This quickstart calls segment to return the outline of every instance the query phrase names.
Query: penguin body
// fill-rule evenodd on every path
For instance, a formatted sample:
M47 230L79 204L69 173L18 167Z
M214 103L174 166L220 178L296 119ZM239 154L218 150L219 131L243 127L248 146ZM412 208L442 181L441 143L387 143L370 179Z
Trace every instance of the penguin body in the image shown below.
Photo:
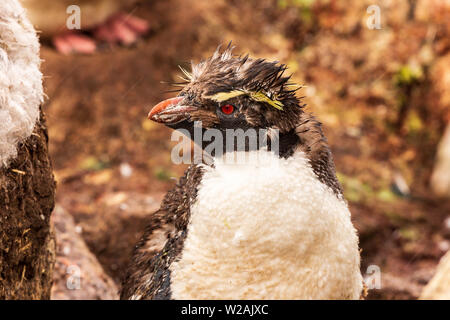
M216 52L211 58L194 66L192 74L185 71L188 83L177 97L161 102L152 109L148 118L188 134L192 132L195 121L202 121L207 130L212 129L223 133L228 130L267 129L268 146L254 147L247 140L239 150L223 139L223 154L210 152L213 162L191 165L174 189L166 195L159 211L154 214L142 239L137 246L124 281L121 299L359 299L363 288L357 233L351 222L351 216L335 174L333 159L319 122L302 108L292 89L288 89L288 78L283 76L285 67L264 60L232 55L230 47L222 53ZM203 141L198 143L204 151L208 150ZM275 140L272 130L279 130L279 135Z
M232 164L220 159L216 160L214 167L205 167L195 202L191 204L191 215L181 256L170 266L172 299L359 299L363 281L359 269L359 255L358 240L346 203L335 195L332 190L317 179L304 153L300 149L287 159L278 157L271 152L259 149L253 162L246 164Z
M121 298L138 299L354 299L359 299L363 284L361 276L357 233L351 222L349 210L344 200L336 195L330 187L318 180L304 152L298 149L287 159L281 158L266 150L255 151L257 163L229 164L222 159L216 160L213 167L205 165L195 165L189 168L175 192L169 193L163 203L164 211L156 214L151 225L154 229L148 230L135 252L135 258L146 266L144 274L134 273L132 282L136 287L124 288ZM167 212L174 214L169 223ZM150 260L139 260L151 256ZM159 270L155 274L148 270ZM154 286L148 291L150 282Z

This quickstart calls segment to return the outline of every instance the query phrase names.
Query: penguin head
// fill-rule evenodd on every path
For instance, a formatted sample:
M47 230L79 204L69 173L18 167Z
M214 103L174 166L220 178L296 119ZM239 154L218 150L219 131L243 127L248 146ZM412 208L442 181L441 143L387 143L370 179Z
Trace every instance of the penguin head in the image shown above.
M285 74L287 67L277 62L271 62L264 59L253 59L248 56L236 56L231 53L233 48L229 45L222 53L219 47L211 57L197 64L192 64L192 73L182 69L184 83L178 83L182 88L177 97L165 100L153 107L149 114L149 119L164 124L169 127L183 132L187 132L192 136L195 124L200 124L203 131L214 129L224 133L223 142L224 152L228 151L225 131L242 129L244 133L249 129L260 130L278 130L280 135L285 135L294 130L303 112L303 107L296 95L296 90L300 88L290 82L291 76ZM259 147L253 147L245 143L243 149L250 150ZM202 143L202 148L207 144ZM235 152L237 147L232 147Z

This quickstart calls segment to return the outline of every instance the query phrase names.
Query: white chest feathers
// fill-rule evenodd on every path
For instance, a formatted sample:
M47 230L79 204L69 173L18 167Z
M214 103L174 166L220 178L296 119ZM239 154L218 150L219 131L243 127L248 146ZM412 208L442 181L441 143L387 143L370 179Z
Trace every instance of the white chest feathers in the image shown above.
M337 198L329 188L317 180L304 154L299 151L288 159L280 159L265 151L258 151L259 164L249 165L227 164L220 160L215 162L215 168L207 168L200 184L196 201L191 210L191 219L181 258L171 266L171 286L173 299L359 299L362 288L362 278L360 272L360 259L357 234L351 222L350 213L345 202Z
M0 0L0 7L0 167L7 164L9 159L14 158L17 153L17 144L30 136L39 116L39 106L43 100L42 75L40 71L39 44L35 30L25 16L25 12L17 0Z

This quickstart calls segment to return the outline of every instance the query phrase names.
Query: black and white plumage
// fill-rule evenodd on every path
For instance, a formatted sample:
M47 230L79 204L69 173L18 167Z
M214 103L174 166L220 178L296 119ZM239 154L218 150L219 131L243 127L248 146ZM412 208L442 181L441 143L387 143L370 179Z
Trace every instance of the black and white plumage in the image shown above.
M202 121L204 127L224 131L228 129L279 129L279 156L265 149L252 148L246 145L242 150L228 150L224 139L224 152L256 154L261 162L243 166L225 162L223 156L213 155L213 165L192 165L174 189L167 194L159 211L155 213L142 239L136 248L120 295L125 299L359 299L362 289L362 279L359 268L360 261L357 235L352 225L349 212L336 176L332 157L319 122L305 111L289 81L290 77L283 75L286 67L275 62L234 56L229 46L223 53L216 51L212 57L192 67L192 73L185 72L187 82L177 98L169 99L153 108L149 117L172 128L192 131L194 121ZM222 107L231 105L234 110L230 113Z

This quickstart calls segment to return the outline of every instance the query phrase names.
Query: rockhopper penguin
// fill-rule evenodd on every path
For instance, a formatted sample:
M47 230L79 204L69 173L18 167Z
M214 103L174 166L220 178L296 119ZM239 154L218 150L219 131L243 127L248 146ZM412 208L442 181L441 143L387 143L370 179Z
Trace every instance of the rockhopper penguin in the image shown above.
M201 121L203 130L216 129L223 132L227 129L267 129L269 142L274 129L278 132L279 150L277 155L270 147L253 147L246 144L243 149L229 149L224 138L224 153L212 154L213 164L192 164L173 190L167 193L158 211L154 213L143 237L136 247L121 290L121 299L359 299L363 288L357 233L352 224L350 214L335 173L333 160L319 121L305 111L285 71L287 66L265 60L233 55L230 46L223 52L217 51L208 59L192 66L192 73L183 70L188 80L177 97L161 102L150 111L149 118L177 130L184 129L192 133L195 121ZM224 161L226 155L240 152L257 155L258 163L242 164Z

